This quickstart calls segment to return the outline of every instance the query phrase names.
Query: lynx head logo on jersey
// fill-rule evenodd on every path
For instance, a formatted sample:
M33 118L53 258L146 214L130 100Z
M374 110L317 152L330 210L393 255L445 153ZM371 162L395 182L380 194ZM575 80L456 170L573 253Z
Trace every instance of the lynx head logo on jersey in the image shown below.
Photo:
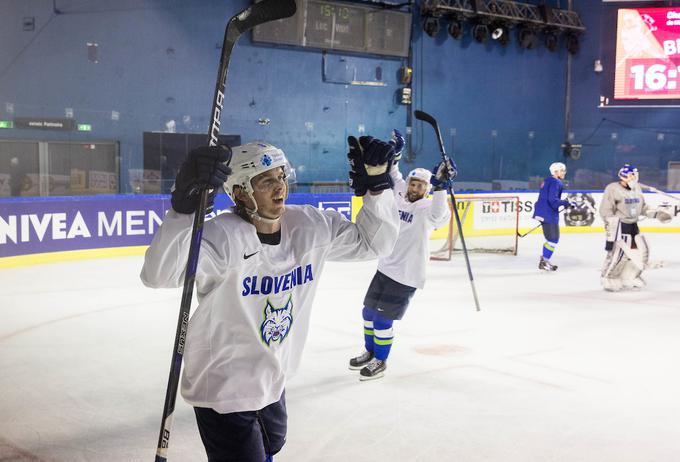
M293 306L291 294L288 299L285 306L277 309L270 303L268 298L264 313L264 320L261 326L261 337L264 343L268 346L273 342L279 342L280 345L289 333L293 322L292 312Z

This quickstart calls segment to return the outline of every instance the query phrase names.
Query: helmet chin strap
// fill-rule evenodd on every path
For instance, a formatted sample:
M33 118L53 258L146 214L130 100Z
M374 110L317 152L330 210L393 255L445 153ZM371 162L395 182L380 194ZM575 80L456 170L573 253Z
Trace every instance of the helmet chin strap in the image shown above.
M276 218L274 219L262 217L256 210L251 212L247 209L246 209L251 219L259 221L264 223L271 224L275 224L279 222L281 218L281 217Z
M273 218L275 219L270 218L262 217L258 212L257 204L252 194L248 193L252 201L255 205L255 209L251 209L245 206L245 209L251 219L264 223L269 224L276 224L280 221L281 217Z

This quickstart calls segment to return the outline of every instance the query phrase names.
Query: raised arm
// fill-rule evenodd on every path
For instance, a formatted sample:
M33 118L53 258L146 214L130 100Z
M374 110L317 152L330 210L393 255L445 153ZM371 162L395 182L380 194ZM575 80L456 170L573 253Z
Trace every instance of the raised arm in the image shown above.
M192 228L193 216L199 204L201 187L209 187L214 191L209 195L207 212L211 211L216 191L224 182L232 170L227 166L232 154L227 147L215 146L213 147L200 147L191 151L177 174L171 198L172 210L168 212L161 226L156 233L145 255L145 260L140 276L144 284L150 287L178 287L182 285L188 257Z

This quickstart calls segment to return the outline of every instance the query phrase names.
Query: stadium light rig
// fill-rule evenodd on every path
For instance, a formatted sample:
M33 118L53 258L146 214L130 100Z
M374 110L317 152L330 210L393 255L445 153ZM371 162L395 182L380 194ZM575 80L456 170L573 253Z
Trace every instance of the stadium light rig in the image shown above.
M423 27L428 35L434 36L443 21L449 21L449 35L455 39L460 39L465 32L465 23L469 21L472 35L477 42L484 43L489 35L504 46L510 41L510 29L517 28L517 40L520 47L526 49L535 48L539 36L543 34L545 46L551 52L557 50L559 38L563 34L566 48L569 53L576 54L580 47L580 37L586 29L577 12L550 7L546 4L536 5L507 0L424 0L420 7L424 23ZM436 20L436 28L433 24Z

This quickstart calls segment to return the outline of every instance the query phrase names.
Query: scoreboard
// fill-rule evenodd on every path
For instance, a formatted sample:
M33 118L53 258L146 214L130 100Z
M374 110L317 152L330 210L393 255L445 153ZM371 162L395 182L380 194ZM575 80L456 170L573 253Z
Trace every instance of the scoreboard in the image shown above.
M408 57L411 28L411 14L400 11L372 6L322 0L298 0L298 10L292 17L259 25L253 29L252 41L282 44L313 48L402 57Z
M618 100L647 100L680 99L680 7L663 7L661 8L622 8L618 10L617 23L614 92L614 98Z

